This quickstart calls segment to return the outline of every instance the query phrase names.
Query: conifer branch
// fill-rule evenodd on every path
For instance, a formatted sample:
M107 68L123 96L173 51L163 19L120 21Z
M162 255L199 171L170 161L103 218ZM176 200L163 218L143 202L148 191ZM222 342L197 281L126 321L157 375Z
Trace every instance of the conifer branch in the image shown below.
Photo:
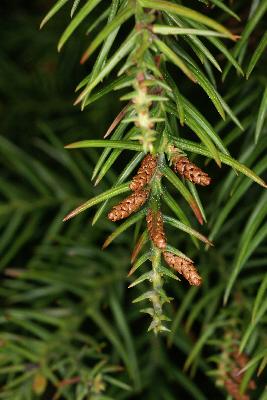
M175 138L177 118L182 126L187 125L201 141L201 152L197 146L188 146L189 151L202 153L215 160L218 166L225 162L245 173L264 186L264 182L254 174L231 158L228 150L221 139L205 118L180 91L182 80L187 79L190 85L199 85L204 91L223 120L227 117L233 120L240 129L241 124L217 90L210 73L203 73L197 62L180 44L175 35L180 35L202 62L207 62L221 72L222 70L216 59L196 35L202 36L206 34L208 39L224 54L235 68L240 71L240 66L230 54L222 41L225 38L235 41L240 37L213 19L193 9L169 1L123 0L112 4L109 22L96 36L82 57L82 64L102 45L92 71L80 86L82 90L75 104L81 104L82 109L104 94L112 90L126 89L128 92L121 97L121 101L127 101L126 105L114 120L102 141L93 140L83 141L71 144L66 148L106 147L93 173L97 183L103 178L121 152L126 149L144 153L145 157L128 186L115 187L78 207L66 216L66 220L102 200L108 201L108 195L114 196L129 189L133 193L111 208L107 218L114 222L126 218L141 209L137 217L133 216L119 227L105 242L104 247L135 222L146 221L148 243L144 240L145 236L137 242L132 259L136 259L138 253L147 245L153 248L151 273L143 275L130 285L137 285L150 277L153 288L158 287L157 300L147 297L153 302L153 321L150 327L157 333L160 329L162 306L159 293L163 293L164 277L174 274L160 265L162 256L172 269L181 274L193 285L198 286L203 282L192 262L165 250L169 244L169 232L165 233L161 208L162 195L165 190L165 178L178 190L194 213L201 225L205 219L204 209L195 188L190 191L186 185L186 180L195 185L210 186L211 178L182 151L188 142ZM60 39L60 49L79 24L101 1L97 0L92 3L87 3L78 12ZM205 237L187 225L166 216L164 221L170 221L170 224L211 244ZM113 54L109 54L120 28L127 21L133 23L125 39L118 39L117 47ZM114 83L99 90L97 86L114 70L119 77ZM176 68L178 78L169 72L169 64ZM237 17L227 6L221 6L227 14ZM56 7L44 20L45 22L57 11ZM78 2L73 4L72 16L78 6ZM155 322L154 313L157 308L158 322ZM167 166L169 161L176 175ZM185 179L181 181L177 175ZM171 209L176 210L174 204ZM156 287L154 279L158 281ZM240 48L237 42L236 49Z

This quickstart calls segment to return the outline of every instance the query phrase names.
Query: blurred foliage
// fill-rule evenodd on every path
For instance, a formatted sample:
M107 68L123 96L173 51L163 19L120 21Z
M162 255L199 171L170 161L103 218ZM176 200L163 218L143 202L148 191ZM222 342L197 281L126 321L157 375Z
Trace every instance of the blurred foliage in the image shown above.
M90 67L79 66L80 55L86 46L82 35L75 35L59 57L54 47L66 23L71 7L67 8L42 33L37 32L41 19L50 5L41 1L3 1L1 16L0 81L1 154L0 219L1 278L0 400L58 399L76 400L141 399L165 400L184 399L227 399L226 390L220 379L222 359L228 350L226 338L234 331L235 343L250 359L243 376L242 387L245 391L252 376L257 387L250 393L251 399L266 400L266 302L267 222L266 193L248 178L224 167L219 171L207 160L207 169L214 180L210 190L200 190L208 223L202 230L214 241L215 246L207 251L198 248L184 235L172 235L172 243L198 262L204 281L201 288L190 287L184 283L168 280L167 291L175 300L167 306L167 315L171 317L170 332L162 336L147 334L147 320L131 301L150 287L145 281L136 287L134 296L127 288L133 279L126 278L130 265L130 252L135 239L134 230L120 236L112 248L101 251L104 238L114 230L113 223L102 217L92 229L91 223L93 214L89 211L64 224L62 219L70 209L110 188L128 159L125 155L108 172L99 186L93 187L90 178L100 153L94 149L66 151L62 147L73 140L101 138L119 110L119 95L112 93L86 108L82 113L72 105L74 89ZM183 90L194 98L194 102L210 119L233 156L263 177L267 170L266 147L267 129L265 119L259 114L266 95L266 54L262 55L247 81L231 70L222 87L224 97L244 127L243 132L235 126L228 116L224 122L205 104L198 88L191 92L191 83L183 83ZM261 21L239 58L246 73L265 27ZM247 15L250 1L242 8L242 2L234 1L231 6ZM230 19L231 29L240 29L237 23ZM259 121L260 117L263 121L259 135ZM197 226L189 214L190 224ZM183 150L190 151L188 142ZM175 197L177 191L170 189Z

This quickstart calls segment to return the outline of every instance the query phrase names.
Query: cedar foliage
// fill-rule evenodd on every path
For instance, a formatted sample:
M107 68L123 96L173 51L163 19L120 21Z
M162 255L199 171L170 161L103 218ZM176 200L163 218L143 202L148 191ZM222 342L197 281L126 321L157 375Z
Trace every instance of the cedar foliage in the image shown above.
M264 180L266 173L267 98L266 79L266 1L194 1L190 2L141 0L135 1L59 0L44 19L42 25L58 12L49 28L36 35L36 23L44 9L40 6L33 19L23 11L12 13L12 25L17 27L16 33L8 30L8 21L1 23L2 36L0 89L3 100L0 111L4 134L0 138L1 161L3 174L1 178L1 235L0 239L2 280L1 295L3 310L1 320L0 399L85 399L98 400L135 398L154 399L266 399L266 275L267 199ZM78 102L86 110L81 114L71 106L70 76L81 74L77 59L85 47L82 58L87 76L79 85ZM115 213L128 217L117 227L107 218L112 206ZM58 47L65 54L58 57L51 51L57 37L64 28ZM148 328L158 334L147 333L147 317L139 313L141 300L146 308L140 310L153 319ZM63 150L63 144L74 140L74 131L78 132L80 141L65 147L79 150ZM198 192L200 177L210 184ZM107 232L104 248L117 238L112 248L100 250ZM97 186L93 187L88 178L91 173ZM90 45L86 50L87 40L83 32L88 32ZM90 214L90 207L98 205L96 213ZM180 282L175 270L186 278ZM69 12L72 21L65 27ZM20 71L14 60L15 56L20 62ZM127 280L134 293L127 291ZM127 278L132 250L132 265ZM230 171L220 166L225 164L231 167ZM199 245L199 240L206 244L206 249Z

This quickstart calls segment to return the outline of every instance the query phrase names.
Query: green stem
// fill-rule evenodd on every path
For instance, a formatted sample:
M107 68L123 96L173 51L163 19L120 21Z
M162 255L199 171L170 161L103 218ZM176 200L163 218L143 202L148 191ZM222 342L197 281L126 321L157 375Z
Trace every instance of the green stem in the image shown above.
M168 329L163 325L163 321L167 319L163 313L163 305L166 300L166 296L163 290L163 282L160 269L161 263L161 251L153 245L152 256L151 260L152 262L152 277L153 295L151 298L152 303L154 312L153 311L152 321L150 325L149 330L153 330L155 334L157 334L163 331L165 331Z

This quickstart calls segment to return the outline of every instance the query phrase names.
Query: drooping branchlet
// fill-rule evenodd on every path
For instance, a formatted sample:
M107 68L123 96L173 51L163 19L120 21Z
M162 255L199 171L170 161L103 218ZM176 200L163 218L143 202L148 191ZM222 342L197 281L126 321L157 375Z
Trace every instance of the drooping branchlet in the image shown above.
M147 184L149 183L152 177L157 165L157 157L150 154L148 154L143 160L140 167L137 172L137 173L133 178L130 184L130 189L134 191L138 190L142 188Z
M156 247L160 249L165 249L166 247L166 238L163 226L163 219L162 215L160 211L155 212L155 213L150 209L149 208L146 219L147 221L147 226L150 237Z
M202 186L206 186L210 184L211 180L211 179L208 174L203 171L197 166L193 163L185 156L177 155L172 158L172 162L174 171L187 179L191 182Z
M191 261L185 259L174 254L170 252L164 252L163 255L166 262L166 263L187 279L190 284L196 286L200 286L202 282L202 279L198 273L197 269L196 268Z
M142 190L136 191L116 205L115 205L109 213L108 216L109 219L114 222L128 217L130 215L135 212L145 203L147 199L149 194L149 190L148 189L144 189Z

